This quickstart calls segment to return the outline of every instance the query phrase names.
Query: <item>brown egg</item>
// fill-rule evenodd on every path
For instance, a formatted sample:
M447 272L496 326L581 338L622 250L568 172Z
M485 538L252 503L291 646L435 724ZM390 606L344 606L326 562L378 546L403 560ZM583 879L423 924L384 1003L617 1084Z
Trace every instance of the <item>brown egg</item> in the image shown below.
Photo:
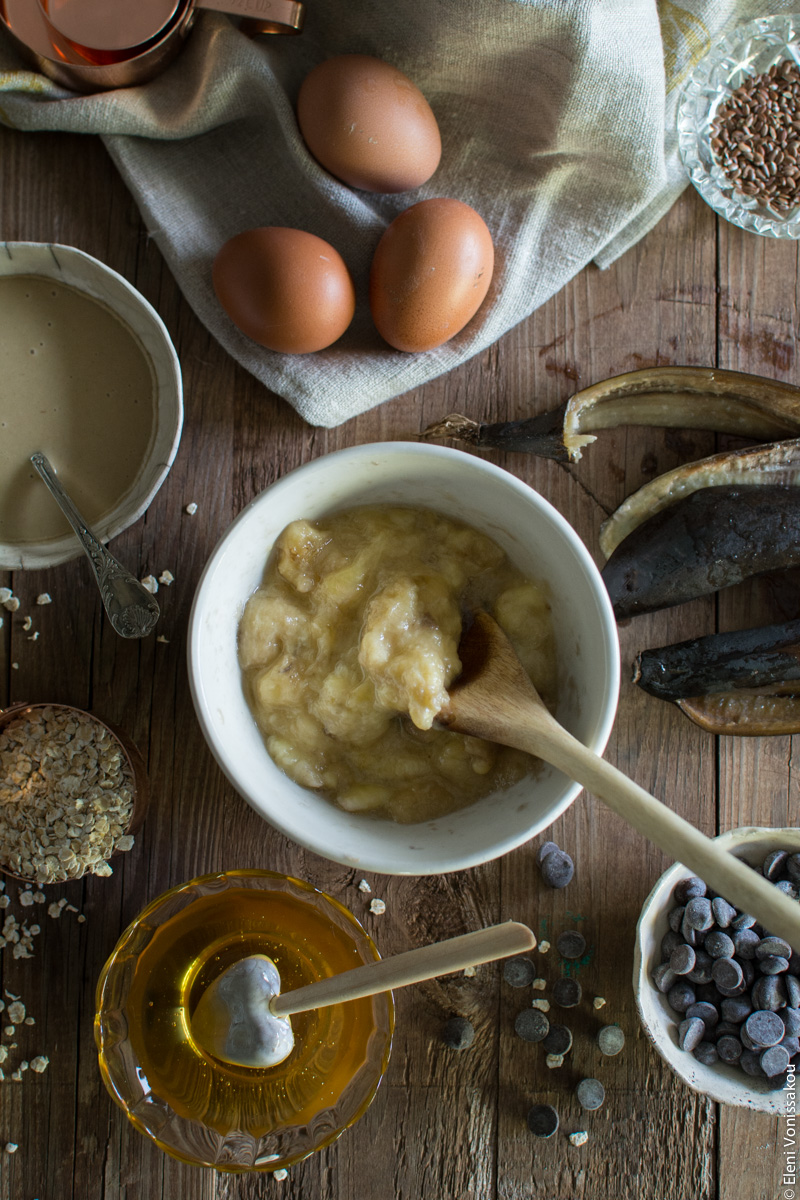
M327 59L311 71L302 84L298 100L298 121L305 143L318 162L337 178L355 188L376 192L394 193L416 188L428 179L437 168L441 155L441 141L437 121L423 94L403 73L384 61L367 55L347 54Z
M224 244L215 258L212 271L213 285L218 299L233 322L249 337L269 349L285 353L300 354L321 350L336 341L349 326L355 311L355 289L346 265L337 251L326 241L306 231L281 227L262 227L239 233Z
M373 258L370 280L370 303L373 319L379 332L396 349L411 352L428 350L443 344L461 330L476 313L486 295L492 276L494 260L493 242L486 224L474 209L457 199L436 198L423 201L402 212L383 234Z

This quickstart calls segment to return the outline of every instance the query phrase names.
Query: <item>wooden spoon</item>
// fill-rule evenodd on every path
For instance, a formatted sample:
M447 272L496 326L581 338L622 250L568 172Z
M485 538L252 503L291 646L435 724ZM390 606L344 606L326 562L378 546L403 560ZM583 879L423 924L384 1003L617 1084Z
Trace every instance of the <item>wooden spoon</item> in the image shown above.
M548 762L599 797L633 827L675 859L683 863L723 897L757 919L769 931L785 939L800 953L800 905L690 824L568 733L548 711L502 630L488 614L479 612L458 646L463 672L449 690L449 704L438 714L437 723L456 731L521 749Z

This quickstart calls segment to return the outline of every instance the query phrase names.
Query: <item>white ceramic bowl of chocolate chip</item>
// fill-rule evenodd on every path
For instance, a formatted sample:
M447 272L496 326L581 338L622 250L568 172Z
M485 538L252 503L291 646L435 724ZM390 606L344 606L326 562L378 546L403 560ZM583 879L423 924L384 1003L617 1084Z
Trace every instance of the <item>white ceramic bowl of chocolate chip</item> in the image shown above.
M774 1113L786 1111L786 1084L800 1064L800 955L710 891L704 895L686 866L676 864L661 876L644 904L637 927L633 979L640 1020L653 1046L677 1075L694 1090L717 1102ZM726 832L715 840L796 897L800 888L800 829L748 827Z

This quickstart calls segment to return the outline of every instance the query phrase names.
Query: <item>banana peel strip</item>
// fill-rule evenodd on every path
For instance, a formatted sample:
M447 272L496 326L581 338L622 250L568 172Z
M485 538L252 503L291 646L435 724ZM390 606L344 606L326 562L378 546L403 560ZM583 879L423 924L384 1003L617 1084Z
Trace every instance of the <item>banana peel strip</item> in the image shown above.
M585 447L595 441L597 431L628 425L692 428L753 438L762 441L800 435L800 387L751 374L720 369L685 366L653 366L615 376L582 389L558 407L528 419L482 424L455 412L428 426L420 435L423 439L446 438L477 448L494 448L512 452L530 453L560 461L578 462Z
M800 732L800 695L786 696L763 694L720 693L675 701L676 705L696 724L706 731L717 735L760 736L790 735Z
M692 493L705 488L730 485L749 486L772 484L795 486L800 485L800 437L737 451L719 453L673 469L655 478L630 495L601 526L599 540L601 550L606 560L632 531L652 516Z

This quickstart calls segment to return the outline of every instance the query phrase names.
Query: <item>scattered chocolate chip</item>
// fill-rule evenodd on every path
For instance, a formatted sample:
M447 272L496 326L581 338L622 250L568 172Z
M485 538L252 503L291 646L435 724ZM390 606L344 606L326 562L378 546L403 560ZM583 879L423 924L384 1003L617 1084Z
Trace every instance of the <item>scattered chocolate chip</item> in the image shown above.
M584 1078L578 1084L575 1090L579 1102L582 1108L589 1111L593 1111L599 1109L605 1101L605 1089L601 1082L594 1078Z
M548 1054L558 1055L562 1056L568 1053L572 1047L573 1037L569 1028L563 1025L557 1024L552 1024L546 1036L543 1040L543 1047Z
M586 947L586 941L583 935L579 932L575 930L569 930L561 933L558 938L556 944L558 952L563 959L570 960L574 960L579 958L585 953Z
M515 1032L524 1040L532 1042L540 1042L547 1036L550 1026L547 1016L538 1009L531 1008L520 1011L515 1020Z
M531 960L523 957L507 959L503 968L503 977L506 983L514 987L521 987L530 986L536 976L536 970Z
M596 1041L601 1053L607 1056L613 1056L619 1053L623 1049L625 1042L625 1037L621 1028L616 1025L606 1025L599 1030L596 1036Z
M561 977L553 984L552 997L555 1004L562 1008L572 1008L579 1004L582 994L581 984L575 979L568 977Z
M557 1111L550 1105L538 1104L531 1107L527 1115L527 1122L529 1130L536 1136L542 1138L549 1138L556 1132L559 1126L559 1117Z
M446 1021L442 1031L442 1039L445 1045L452 1049L461 1050L468 1048L473 1042L475 1034L474 1028L470 1021L460 1016L453 1016Z
M547 885L555 889L561 889L567 886L574 876L574 863L570 856L564 851L556 847L545 855L541 860L539 865L542 878Z

